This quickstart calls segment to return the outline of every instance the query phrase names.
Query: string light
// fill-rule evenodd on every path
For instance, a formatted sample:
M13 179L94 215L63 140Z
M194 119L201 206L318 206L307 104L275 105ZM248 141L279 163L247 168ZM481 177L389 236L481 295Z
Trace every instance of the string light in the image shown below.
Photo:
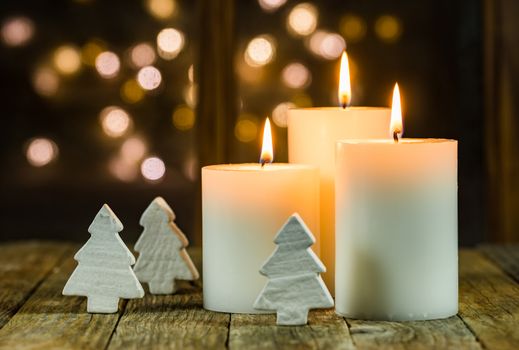
M273 109L272 116L273 121L277 126L285 128L287 127L288 114L288 110L291 108L295 108L296 106L294 103L290 102L283 102L279 104Z
M109 51L105 51L100 54L96 57L95 64L96 69L100 76L107 79L115 77L118 73L120 69L120 61L118 56L114 53Z
M322 58L329 60L333 60L338 58L346 48L346 43L342 36L336 33L332 33L324 31L316 31L310 38L307 42L308 47L312 53Z
M188 69L188 80L192 83L194 83L194 67L195 66L191 65L190 66Z
M190 130L194 126L195 120L195 115L193 109L184 105L180 105L182 106L177 107L173 113L172 118L173 123L175 127L179 130L184 131Z
M287 28L290 33L297 36L306 36L312 34L315 30L317 26L318 17L318 13L316 7L309 3L300 3L293 8L290 12L287 18Z
M254 115L245 113L240 115L238 121L235 126L235 131L234 129L235 136L239 141L245 143L253 141L257 138L258 130L258 124L257 119Z
M156 55L153 47L148 43L141 43L136 45L131 49L130 54L130 58L131 62L134 67L139 68L146 66L152 65L156 59Z
M127 162L133 164L139 162L145 155L147 151L147 146L141 138L137 137L131 137L124 141L121 147L120 152L121 158Z
M71 75L75 73L79 70L81 63L81 57L79 51L76 47L69 45L64 45L56 49L53 58L53 62L55 67L57 71L64 75Z
M44 66L38 68L35 72L32 80L35 91L40 95L48 97L56 94L60 84L59 76L57 74L53 69L49 67Z
M140 69L137 75L137 80L139 84L143 89L148 90L152 90L156 89L161 84L162 78L160 71L156 68L152 66L148 66Z
M283 69L282 74L282 80L285 85L290 88L299 89L306 87L310 84L311 78L311 74L309 70L301 63L296 62L288 65Z
M145 94L143 90L139 84L135 79L128 79L121 87L120 94L122 99L126 102L131 104L136 103L142 100Z
M103 109L100 114L100 120L102 128L106 135L114 138L119 137L123 135L127 132L131 125L131 121L130 117L126 111L119 107L114 106L110 106Z
M141 165L141 173L144 178L151 181L156 181L160 179L164 176L166 170L164 162L160 158L156 157L149 157L144 160Z
M269 12L273 12L277 10L277 9L285 4L287 0L258 0L259 5L264 11Z
M383 41L387 43L392 43L398 40L402 33L402 26L400 21L397 17L389 15L383 15L378 18L375 23L375 32L378 37Z
M34 24L30 19L26 17L21 16L19 17L13 17L6 20L3 24L1 30L1 34L3 42L7 45L15 47L18 46L22 46L28 43L33 36L34 32Z
M349 14L341 18L339 26L341 34L342 34L348 43L353 43L361 41L365 36L367 31L367 27L365 22L360 16Z
M262 35L254 38L248 43L244 56L245 62L249 65L253 67L257 67L265 65L271 62L275 55L275 46L274 41L271 37L266 35Z
M159 32L157 36L157 44L159 56L164 59L169 60L174 59L181 51L184 45L184 36L179 30L172 28L166 28Z
M154 17L160 20L165 20L171 18L174 14L176 10L176 3L172 0L147 0L145 1L147 11Z
M138 166L132 163L128 162L123 158L119 157L113 157L108 164L108 169L111 174L116 178L121 181L126 182L130 182L134 181L137 177L138 173Z
M81 50L81 59L84 64L90 66L95 66L95 62L97 57L105 50L106 44L100 40L96 39L92 39L83 46Z
M195 108L197 103L197 93L196 95L197 85L195 84L190 84L184 89L183 94L184 100L189 107L191 108Z
M36 138L29 141L26 152L26 157L28 162L33 166L37 167L41 167L46 165L50 163L57 158L58 148L56 144L51 140L47 138Z

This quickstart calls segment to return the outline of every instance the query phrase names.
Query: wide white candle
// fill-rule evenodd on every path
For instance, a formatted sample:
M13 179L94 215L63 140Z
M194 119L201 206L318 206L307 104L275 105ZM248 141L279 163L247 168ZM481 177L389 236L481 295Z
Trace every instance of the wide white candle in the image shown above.
M321 259L327 268L327 272L323 274L323 278L331 293L334 294L335 252L335 212L334 187L335 165L335 142L340 139L389 138L390 108L364 107L346 107L351 97L351 91L347 56L344 52L341 63L339 90L339 99L343 107L291 109L288 113L288 146L290 163L299 163L317 165L320 170L320 181L321 195L320 200L321 220Z
M336 195L336 312L347 317L387 320L423 320L448 317L456 314L458 309L457 204L457 141L441 139L397 139L402 130L401 123L394 127L396 142L392 140L344 140L337 143Z
M305 165L273 163L266 165L262 168L260 164L238 164L207 166L202 169L203 235L203 286L204 308L214 311L238 313L259 313L252 305L267 281L265 277L259 274L259 269L275 248L273 241L276 234L290 215L298 212L310 229L317 237L319 233L319 178L317 168ZM317 254L320 247L314 246L314 250Z

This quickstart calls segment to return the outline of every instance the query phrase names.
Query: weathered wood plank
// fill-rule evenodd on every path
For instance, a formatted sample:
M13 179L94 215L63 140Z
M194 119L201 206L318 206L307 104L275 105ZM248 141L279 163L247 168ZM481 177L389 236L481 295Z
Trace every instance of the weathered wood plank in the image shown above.
M349 333L347 325L343 318L336 315L332 308L327 310L312 310L309 314L308 325L302 326L276 326L276 316L273 314L253 315L243 314L235 314L231 315L231 321L229 337L229 349L236 349L354 349L351 337Z
M480 349L482 348L475 337L458 316L456 316L443 320L423 321L401 322L382 322L355 320L347 319L355 345L362 349L428 349L432 348L441 349Z
M112 314L106 315L86 313L86 298L78 297L62 296L63 287L76 264L72 257L75 248L66 259L36 290L21 308L0 331L0 349L32 349L36 348L55 349L101 349L105 348L111 336L121 314Z
M488 349L519 349L519 285L509 277L500 269L492 263L479 252L473 251L460 251L460 316L476 335L479 341Z
M2 243L0 249L0 328L5 325L8 321L22 305L37 285L44 279L63 256L70 246L60 243L30 241L28 242L18 242Z
M492 260L496 264L508 274L514 278L515 280L519 282L519 245L484 245L480 247L480 248L486 256Z
M229 314L218 313L207 311L202 308L202 293L198 287L187 287L185 282L183 287L176 295L152 295L147 293L143 299L129 300L125 312L118 325L109 347L110 350L119 349L141 349L145 348L162 349L225 349L230 318Z

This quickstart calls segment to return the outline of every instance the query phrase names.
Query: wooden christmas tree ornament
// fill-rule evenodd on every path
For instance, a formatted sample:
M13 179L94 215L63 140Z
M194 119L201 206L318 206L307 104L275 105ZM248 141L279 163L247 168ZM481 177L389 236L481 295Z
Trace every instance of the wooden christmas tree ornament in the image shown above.
M334 302L319 273L327 271L325 267L310 247L315 243L315 238L297 213L291 216L277 234L274 240L277 247L261 268L260 273L269 279L254 304L254 308L264 310L277 310L277 325L306 325L309 309L333 307Z
M156 197L144 212L140 220L140 224L144 229L135 246L135 249L139 254L134 270L139 281L148 283L151 294L170 294L177 291L175 280L195 280L199 278L199 274L185 249L188 245L188 240L179 228L174 224L175 215L173 211L162 197Z
M63 295L87 296L87 313L114 313L118 311L119 298L129 299L134 298L140 298L144 297L144 291L131 268L135 262L135 258L123 242L118 233L123 230L123 225L108 205L104 204L93 221L88 230L91 236L84 246L73 257L79 263L64 287Z

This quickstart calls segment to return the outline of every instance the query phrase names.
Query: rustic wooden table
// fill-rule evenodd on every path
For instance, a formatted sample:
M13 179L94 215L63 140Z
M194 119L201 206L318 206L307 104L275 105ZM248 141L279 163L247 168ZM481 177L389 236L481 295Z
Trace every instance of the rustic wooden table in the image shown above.
M312 311L306 327L275 327L275 315L247 315L215 313L203 309L200 285L187 285L179 294L168 296L147 295L141 300L121 301L119 314L102 315L86 313L86 298L61 296L61 290L77 263L71 258L79 246L65 243L41 242L14 242L0 244L0 349L118 349L173 348L210 349L214 348L249 349L299 348L342 349L423 349L428 348L451 349L519 349L519 246L486 246L476 250L460 250L460 311L458 316L443 320L419 322L373 322L345 319L334 314L333 310ZM200 261L200 250L192 250L194 261Z

